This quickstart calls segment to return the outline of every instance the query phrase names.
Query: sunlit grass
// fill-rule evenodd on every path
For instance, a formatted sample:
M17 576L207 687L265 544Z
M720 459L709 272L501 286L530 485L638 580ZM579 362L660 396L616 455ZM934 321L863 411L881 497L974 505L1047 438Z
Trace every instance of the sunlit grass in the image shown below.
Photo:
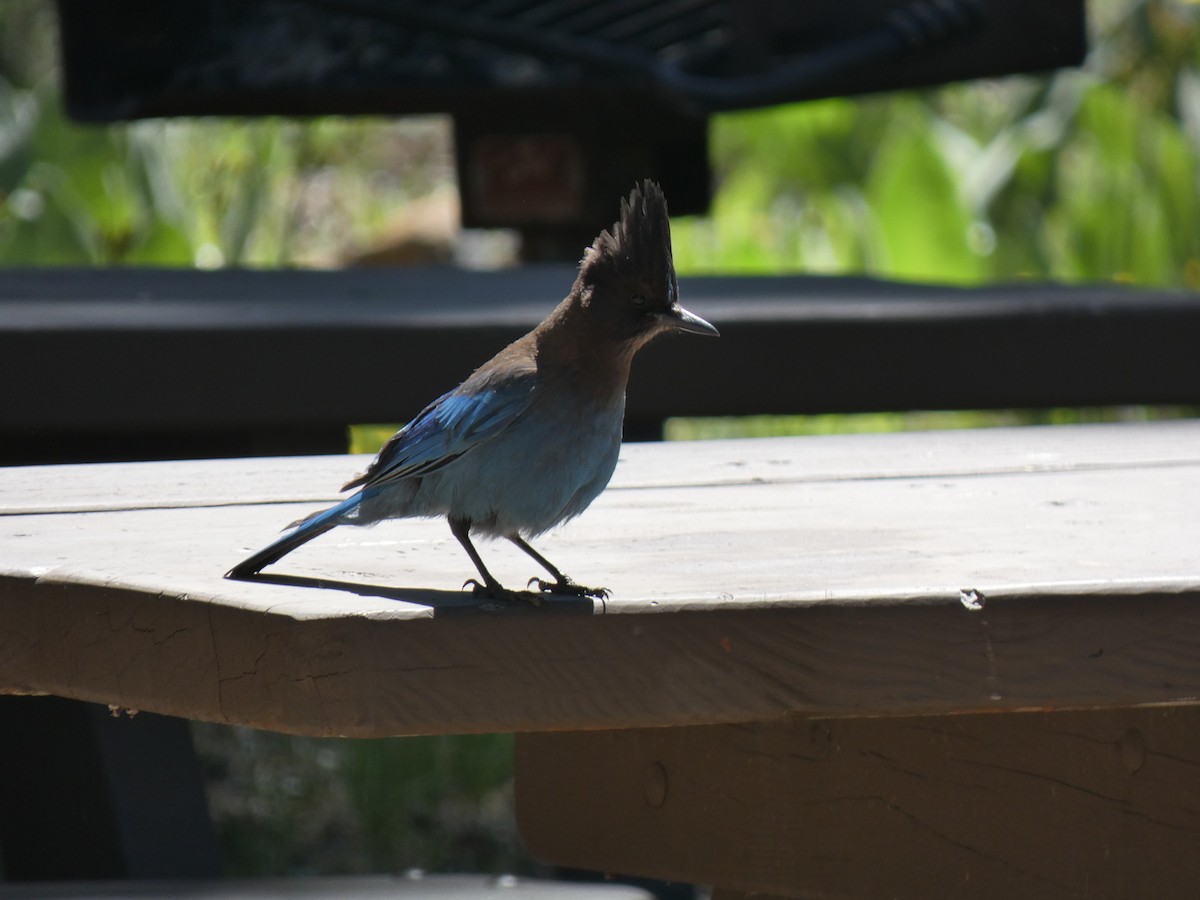
M664 440L711 440L715 439L899 432L1115 422L1135 422L1200 417L1200 409L1190 406L1158 405L1141 406L1066 407L1037 410L1023 409L925 411L803 415L762 415L735 417L673 417L664 422ZM400 426L392 424L353 425L349 430L349 453L376 453Z
M1041 410L994 410L926 411L807 415L764 415L740 417L711 417L669 418L664 425L664 437L668 440L706 440L728 438L853 434L1020 426L1027 425L1058 425L1103 422L1131 422L1194 417L1200 413L1196 408L1181 406L1108 406L1079 408L1056 408Z
M398 424L363 424L350 426L348 430L349 447L348 452L352 454L377 453L390 436L402 426Z

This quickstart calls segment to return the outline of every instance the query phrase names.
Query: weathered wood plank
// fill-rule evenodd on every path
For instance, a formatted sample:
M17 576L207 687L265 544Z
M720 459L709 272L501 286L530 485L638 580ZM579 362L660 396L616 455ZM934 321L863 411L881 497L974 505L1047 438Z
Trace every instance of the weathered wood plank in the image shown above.
M574 571L599 571L618 591L609 611L650 600L739 602L759 598L864 600L910 596L941 600L971 586L993 596L1082 585L1089 591L1120 591L1143 583L1155 590L1187 589L1200 561L1186 537L1197 523L1189 498L1197 488L1192 469L1200 464L1200 422L1174 422L1134 427L1096 426L626 446L612 486L585 518L541 542ZM71 576L113 571L181 592L279 600L280 589L211 580L244 554L273 537L280 527L337 496L330 489L361 468L366 459L331 457L0 469L0 520L22 538L0 546L0 570L37 572L44 577L67 561ZM362 530L340 529L290 555L275 571L314 578L348 576L364 585L453 589L471 572L442 523L408 520ZM512 580L526 572L527 560L501 543L489 553Z
M1200 462L1200 427L1191 419L1143 423L1135 427L1106 424L903 433L813 436L802 439L750 439L660 444L626 444L609 490L780 482L811 482L1023 473L1182 465ZM321 457L289 457L151 462L129 467L100 464L0 467L0 513L250 505L273 503L319 504L337 499L337 486L366 467L370 457L341 455Z
M316 601L283 602L267 614L195 597L175 604L148 592L111 587L5 581L0 592L0 680L5 690L42 691L130 708L316 735L382 736L390 734L557 730L719 722L805 711L847 716L1198 702L1200 683L1196 668L1200 622L1195 596L999 603L982 621L959 607L926 605L852 608L830 606L630 616L592 616L572 603L486 613L467 607L433 606L446 596L430 592L427 619L383 619L370 604L331 620Z
M1200 495L1200 423L626 447L616 484L580 521L538 543L567 572L614 588L607 605L553 599L540 609L482 606L458 589L471 568L442 522L407 521L333 532L284 559L261 583L224 582L221 572L319 500L319 491L354 471L357 459L228 461L0 471L0 689L51 693L198 718L319 734L380 734L588 728L732 721L797 712L861 715L1195 702L1200 696L1200 569L1195 538ZM483 550L500 579L519 585L533 573L522 555L501 543ZM960 590L983 592L983 610L965 609Z
M516 753L517 811L522 834L534 855L551 862L661 878L695 880L729 889L728 896L895 898L1191 898L1200 879L1200 750L1195 739L1200 708L847 720L794 720L740 725L518 736Z

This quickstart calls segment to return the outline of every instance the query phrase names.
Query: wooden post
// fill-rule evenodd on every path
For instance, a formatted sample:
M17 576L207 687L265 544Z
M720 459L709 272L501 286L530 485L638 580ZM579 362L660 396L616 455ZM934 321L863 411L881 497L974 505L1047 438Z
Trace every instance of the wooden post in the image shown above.
M186 720L147 713L136 714L63 698L0 696L0 851L4 880L15 882L57 880L211 878L220 874L219 850L209 817L199 765L194 753Z
M1193 897L1200 876L1200 708L1167 708L833 720L800 719L738 725L520 735L516 746L518 823L532 853L546 861L609 871L718 885L718 896L890 898Z

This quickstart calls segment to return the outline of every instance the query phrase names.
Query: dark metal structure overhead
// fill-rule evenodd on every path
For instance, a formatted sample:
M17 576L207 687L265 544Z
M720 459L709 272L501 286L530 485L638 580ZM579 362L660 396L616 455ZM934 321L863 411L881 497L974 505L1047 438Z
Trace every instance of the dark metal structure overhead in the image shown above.
M530 237L562 235L575 250L611 217L613 201L639 177L661 179L676 213L703 212L708 202L707 117L714 112L840 95L907 88L1079 64L1086 51L1083 0L612 0L127 0L59 0L68 112L81 121L101 122L162 116L452 113L455 121L466 225L516 225Z

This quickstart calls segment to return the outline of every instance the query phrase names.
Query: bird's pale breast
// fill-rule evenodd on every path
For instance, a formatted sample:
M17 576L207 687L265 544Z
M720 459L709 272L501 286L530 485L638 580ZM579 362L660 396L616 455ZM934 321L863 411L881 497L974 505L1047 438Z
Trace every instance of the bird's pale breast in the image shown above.
M621 441L624 395L602 408L588 403L538 402L513 426L477 445L467 453L432 474L389 485L364 505L359 523L404 516L442 516L469 519L473 532L493 536L519 534L531 538L581 513L604 490L615 468Z

